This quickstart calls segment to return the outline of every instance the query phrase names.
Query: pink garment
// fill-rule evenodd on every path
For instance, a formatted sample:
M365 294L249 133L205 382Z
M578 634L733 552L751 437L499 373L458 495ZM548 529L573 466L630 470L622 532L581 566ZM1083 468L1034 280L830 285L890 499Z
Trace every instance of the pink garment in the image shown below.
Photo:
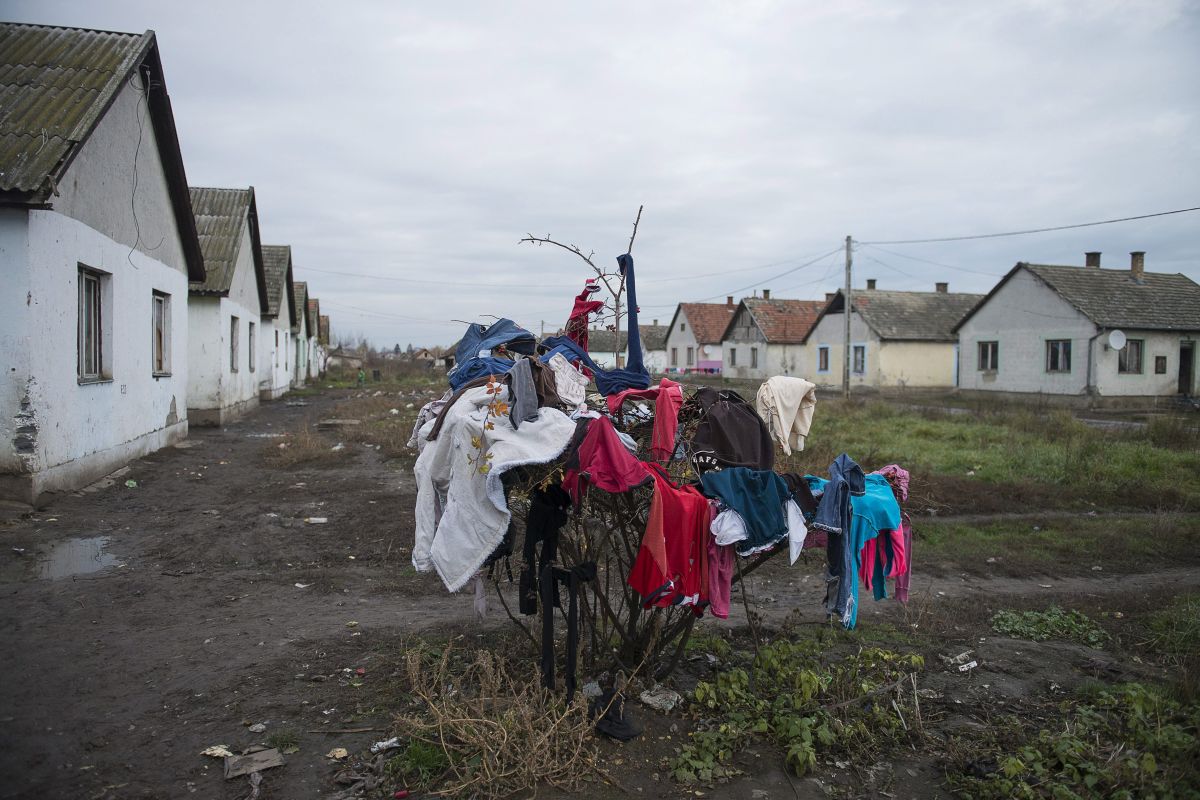
M911 572L912 552L911 548L912 538L911 520L907 514L902 512L902 528L903 540L906 557L904 571L896 575L895 586L895 599L902 603L907 603L909 598L909 585Z
M653 428L651 453L652 457L663 463L669 461L674 451L676 434L678 427L678 414L683 402L682 388L679 384L664 377L658 386L642 390L629 389L607 397L608 410L612 414L616 414L626 400L655 398L655 415Z
M874 568L876 559L880 560L885 579L908 574L907 553L902 529L880 531L877 537L867 541L862 548L860 555L860 574L864 587L868 589L873 588ZM891 543L892 557L891 565L887 564L887 552L881 541L886 536Z
M707 593L710 611L713 616L722 619L727 619L730 611L732 578L735 570L734 555L734 547L717 545L714 537L710 535L707 538L707 556L708 580ZM717 510L715 502L709 500L709 525L716 516Z
M908 495L910 476L909 472L896 464L889 464L871 474L882 474L891 486L898 502L902 504L907 501Z
M601 301L589 299L596 289L594 282L589 280L583 291L575 298L572 310L564 330L566 337L579 345L585 352L588 348L589 316L601 310L605 304ZM592 378L592 372L585 367L580 367L587 377Z
M912 561L912 538L911 517L901 510L901 528L887 533L892 539L893 549L898 553L903 553L903 559L899 565L893 563L893 570L887 577L895 577L895 598L902 603L908 603ZM873 473L882 475L886 478L901 508L907 500L909 492L910 473L899 465L889 464ZM863 562L864 568L869 562L867 548L863 548ZM870 570L864 569L865 582L870 589ZM874 557L873 549L870 557Z

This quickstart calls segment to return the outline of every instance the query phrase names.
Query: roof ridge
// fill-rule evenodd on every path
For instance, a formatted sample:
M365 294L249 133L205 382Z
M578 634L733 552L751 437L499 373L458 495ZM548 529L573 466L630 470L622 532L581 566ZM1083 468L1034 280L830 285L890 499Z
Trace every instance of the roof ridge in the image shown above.
M97 28L91 28L78 26L60 25L14 21L0 21L0 26L8 26L41 29L62 30L77 31L133 37L142 37L148 33L157 35L155 31L151 29L138 33Z

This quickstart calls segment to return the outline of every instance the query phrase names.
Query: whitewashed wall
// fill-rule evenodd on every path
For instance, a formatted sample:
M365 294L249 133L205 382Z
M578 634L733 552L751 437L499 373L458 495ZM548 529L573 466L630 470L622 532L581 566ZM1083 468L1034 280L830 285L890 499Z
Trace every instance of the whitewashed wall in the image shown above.
M841 387L844 361L844 318L841 313L825 315L810 333L805 346L807 351L805 359L809 366L808 374L800 375L822 387ZM851 345L865 345L865 371L861 374L851 372L850 381L851 386L878 386L880 340L869 328L858 313L854 312L851 317ZM819 370L819 347L829 346L829 369L823 372Z

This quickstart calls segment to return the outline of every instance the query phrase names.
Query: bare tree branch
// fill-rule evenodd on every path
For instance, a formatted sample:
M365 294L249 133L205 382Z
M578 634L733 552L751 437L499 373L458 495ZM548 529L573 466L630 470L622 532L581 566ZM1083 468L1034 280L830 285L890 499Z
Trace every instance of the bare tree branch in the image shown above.
M535 237L527 233L527 237L520 239L519 243L551 244L578 255L582 259L595 270L598 276L603 276L604 272L593 262L592 258L594 251L589 255L585 255L577 245L568 245L552 239L548 235L545 237Z
M627 248L627 254L631 253L633 244L635 239L641 214L644 206L640 205L633 227L633 229L629 244Z

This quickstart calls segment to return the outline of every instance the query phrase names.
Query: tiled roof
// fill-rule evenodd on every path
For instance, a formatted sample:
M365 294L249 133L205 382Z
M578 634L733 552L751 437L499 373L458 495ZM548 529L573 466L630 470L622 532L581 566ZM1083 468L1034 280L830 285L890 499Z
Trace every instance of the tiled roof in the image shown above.
M666 346L666 338L669 330L669 326L663 325L639 325L639 330L641 337L643 350L648 351L658 351L665 350Z
M615 332L605 329L590 329L588 333L588 351L594 353L613 353L615 349L616 336ZM624 352L627 347L628 332L623 329L620 334L619 352Z
M747 308L768 343L785 344L801 343L806 337L826 304L825 301L784 299L746 298L742 302Z
M319 336L319 319L320 315L319 308L319 299L310 297L307 301L307 323L310 336Z
M319 343L327 345L330 343L330 317L327 315L320 315L319 318L318 330L319 336Z
M297 311L294 323L291 330L296 333L300 332L301 328L302 314L305 324L307 319L307 282L295 281L293 285L294 289L294 301Z
M291 270L291 246L263 245L262 250L268 297L268 307L267 314L272 317L278 317L280 313L280 302L287 286ZM288 291L290 297L292 292Z
M0 22L0 199L21 203L51 202L58 183L131 74L140 69L149 73L151 90L145 92L147 115L155 136L190 280L205 280L203 258L191 215L186 176L154 31L137 34Z
M960 321L985 296L976 294L940 292L916 292L873 290L861 290L853 292L853 306L863 320L881 339L915 341L952 342L958 340L954 330ZM826 313L837 313L842 309L843 297L841 289L828 305Z
M196 293L212 293L227 294L231 287L244 229L249 213L252 194L249 189L234 189L190 187L190 197L206 269L206 281L190 283L190 290Z
M719 344L722 340L726 328L736 309L736 305L705 303L681 303L679 309L686 317L688 322L692 327L695 339L700 344Z
M1019 263L1017 267L1024 267L1045 282L1065 300L1086 316L1099 327L1114 329L1122 328L1154 330L1200 330L1200 286L1185 275L1144 272L1140 283L1134 281L1129 269L1108 269Z

